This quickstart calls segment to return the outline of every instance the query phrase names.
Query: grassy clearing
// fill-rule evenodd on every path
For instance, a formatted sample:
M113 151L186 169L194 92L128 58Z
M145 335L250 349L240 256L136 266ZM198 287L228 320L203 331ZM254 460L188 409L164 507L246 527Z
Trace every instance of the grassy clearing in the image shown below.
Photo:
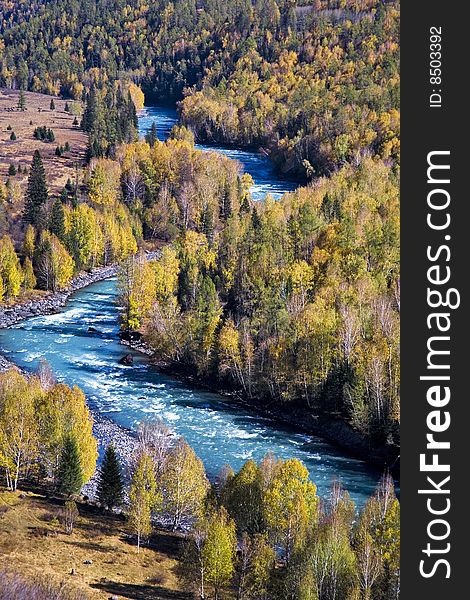
M31 492L14 494L0 489L0 564L27 576L41 575L66 584L87 593L91 599L109 599L111 595L134 600L186 600L189 596L180 589L175 572L181 549L181 537L164 532L157 532L152 538L148 547L144 547L139 554L127 535L125 520L113 515L105 515L93 507L79 505L79 515L72 535L66 535L60 520L63 503Z
M19 97L19 91L1 89L0 94L0 176L4 181L8 176L8 171L10 164L25 166L29 168L33 154L36 149L41 152L48 177L48 182L51 192L60 192L69 177L74 181L76 164L82 165L85 157L87 138L86 134L73 124L75 115L64 111L66 101L46 95L25 92L26 111L21 111L17 109ZM53 130L56 141L47 143L34 138L34 129L44 126ZM64 146L68 142L71 150L61 157L56 157L55 152L57 146ZM19 183L25 186L27 179L27 174L21 174L16 176ZM55 110L49 109L52 98L55 105ZM9 139L14 131L17 140ZM69 106L76 104L69 100Z

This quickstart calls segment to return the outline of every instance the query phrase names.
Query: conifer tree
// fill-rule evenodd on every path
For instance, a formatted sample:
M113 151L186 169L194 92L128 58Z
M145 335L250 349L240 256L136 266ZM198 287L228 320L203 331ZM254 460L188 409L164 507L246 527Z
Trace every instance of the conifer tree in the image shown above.
M67 437L64 443L61 454L57 474L58 491L65 496L71 496L79 492L83 484L83 474L81 466L79 450L75 437Z
M152 147L154 146L158 139L157 134L157 130L155 121L153 121L151 126L148 131L146 135L146 140L148 144Z
M65 236L65 214L63 205L60 199L58 197L54 202L51 212L50 217L49 224L49 228L50 232L54 234L58 239L63 240Z
M46 181L46 175L41 156L37 149L34 154L29 176L26 197L24 215L24 221L38 227L43 226L43 211L48 199L48 191Z
M24 111L26 110L26 101L24 91L23 89L20 89L19 96L18 105L18 109L23 112Z
M121 470L120 462L114 446L112 443L107 446L100 472L98 487L98 498L101 504L105 506L109 511L121 504L123 499L123 487L124 487Z
M55 110L55 106L54 99L51 99L50 105L50 109L51 111Z

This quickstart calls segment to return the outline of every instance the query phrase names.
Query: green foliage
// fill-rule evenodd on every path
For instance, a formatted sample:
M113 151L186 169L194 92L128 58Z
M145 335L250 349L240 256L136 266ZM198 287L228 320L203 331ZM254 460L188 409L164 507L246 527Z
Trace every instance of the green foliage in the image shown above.
M115 144L135 138L135 111L142 103L131 82L114 83L121 77L142 81L150 97L181 100L182 121L194 131L197 139L268 147L279 168L306 178L330 172L364 151L396 162L399 158L399 4L377 0L318 1L311 9L280 0L221 2L208 1L199 6L192 0L170 4L160 0L143 12L139 0L119 0L111 5L103 0L93 5L62 0L52 6L42 0L33 20L28 4L14 3L10 18L0 25L0 33L5 46L0 85L10 87L16 84L53 95L64 94L76 100L89 97L82 127L91 134L89 156L111 155ZM42 37L55 42L48 47L36 41ZM67 13L67 20L56 17Z
M228 481L224 489L223 496L225 505L236 522L239 533L247 532L253 534L261 532L264 527L264 517L262 505L262 477L257 465L253 460L249 460L243 466L237 474Z
M11 370L0 375L0 466L5 473L7 488L16 490L21 476L28 464L36 459L38 450L38 424L36 420L36 410L37 402L41 395L41 390L37 381L28 382L17 370Z
M109 510L121 505L123 500L124 486L119 458L113 444L109 444L106 449L101 467L97 491L99 502Z
M30 258L26 257L23 264L23 277L24 275L23 284L23 290L28 291L33 290L36 286L37 281L35 276L32 262Z
M42 141L51 143L55 141L55 135L52 129L45 126L40 126L36 128L35 129L33 135L35 139Z
M295 549L303 542L317 521L319 500L316 495L316 486L310 481L308 472L304 465L294 458L277 464L271 481L266 492L264 503L265 515L267 526L274 540L282 546L286 561L289 562Z
M219 598L220 590L231 581L235 571L235 561L237 540L236 539L234 522L230 520L225 510L222 509L209 517L207 524L207 531L206 538L203 545L201 555L201 560L204 567L205 581L214 588L214 598Z
M224 507L210 513L194 525L180 568L180 576L188 586L193 588L199 597L206 598L206 588L210 586L213 592L213 599L221 599L221 594L234 577L237 542L234 523L229 517Z
M22 250L24 255L30 259L33 257L35 248L36 234L34 227L30 223L26 228L24 237L23 242Z
M49 231L53 234L60 240L65 240L65 213L64 209L63 204L60 199L56 199L53 203L49 220Z
M94 475L97 458L97 443L92 431L93 421L86 403L85 395L78 387L71 388L63 384L56 383L47 366L39 374L44 393L37 408L36 418L40 432L39 447L39 459L42 470L57 481L57 471L64 442L69 436L74 439L78 447L79 460L84 482L88 481Z
M45 171L40 153L36 150L34 154L29 176L25 202L25 208L23 218L25 222L37 227L41 228L44 222L44 211L48 198L48 194Z
M88 133L88 158L101 157L112 155L117 144L134 142L137 137L137 121L135 104L130 95L126 99L122 85L118 86L117 90L104 86L100 89L93 85L88 95L86 105L81 124L81 128Z
M176 272L178 281L169 294L160 295L155 285L137 286L134 298L123 294L123 305L133 327L145 330L146 338L161 360L180 362L198 374L238 388L253 402L274 402L283 410L289 401L317 414L333 415L346 420L378 444L396 443L399 417L399 353L398 349L399 239L398 186L394 170L377 160L365 159L355 168L346 166L329 179L320 179L315 187L301 188L276 202L269 197L248 212L239 208L243 190L234 191L227 220L220 217L226 203L229 170L212 175L210 188L204 188L205 178L195 179L199 188L214 190L214 204L202 203L197 193L188 200L188 188L165 187L165 203L172 192L184 211L174 215L181 233L171 248L175 258L170 265L167 255L156 261L156 272L166 277ZM168 181L186 168L177 162L176 172L168 170L166 161L189 148L172 142L155 144L152 154L144 143L127 148L121 167L124 177L137 157L142 180L148 181L146 156L153 160L152 181L159 182L162 171ZM154 209L162 219L158 197L144 219L153 219ZM192 173L200 158L195 152L193 162ZM206 218L211 215L211 227Z
M69 436L64 441L60 457L57 474L57 487L59 492L65 496L69 497L73 495L78 494L84 482L84 478L82 470L78 445L75 437Z
M140 551L141 540L147 538L150 534L152 530L151 517L151 511L159 503L160 498L157 492L155 473L151 457L146 452L142 452L137 458L136 466L133 472L129 496L129 526L132 532L136 535L138 552Z
M148 131L145 137L146 141L149 145L152 148L158 140L156 123L153 121L151 126Z
M183 439L179 439L169 453L159 480L159 484L162 490L163 498L161 512L169 518L174 531L202 515L203 505L209 486L204 467L201 460L197 457L194 451Z
M239 554L236 578L237 597L241 600L245 600L266 599L270 597L269 593L276 563L276 551L269 543L266 534L258 534L251 536L244 534L239 545Z
M78 389L55 383L49 370L43 369L38 376L26 377L16 370L12 369L0 374L0 466L6 477L7 487L15 490L21 477L34 477L37 482L38 476L54 478L58 487L64 494L69 495L78 492L82 484L91 478L95 470L97 455L97 444L92 432L92 422L83 392Z
M23 112L26 110L26 101L25 94L23 89L20 89L18 103L18 109Z

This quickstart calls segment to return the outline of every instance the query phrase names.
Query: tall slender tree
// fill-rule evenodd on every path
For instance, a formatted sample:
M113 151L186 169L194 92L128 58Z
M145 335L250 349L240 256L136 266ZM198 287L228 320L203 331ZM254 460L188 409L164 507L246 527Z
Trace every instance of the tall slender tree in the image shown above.
M62 494L69 497L79 492L83 484L83 474L81 466L80 455L78 445L75 437L68 436L65 441L62 450L59 463L57 475L58 490Z
M28 223L41 229L44 224L44 208L48 199L48 192L46 180L46 174L40 153L37 149L34 153L28 181L23 219Z
M25 94L23 89L20 89L18 103L18 109L23 112L24 111L26 110L26 103Z
M57 198L52 206L51 212L49 220L49 228L50 232L54 234L59 240L64 240L65 234L65 214L63 205L61 199Z
M136 466L132 476L132 480L129 495L129 526L131 530L137 537L137 551L140 552L141 541L149 536L152 532L151 515L152 510L159 501L159 497L157 493L155 473L153 461L148 453L144 452L138 458Z
M157 122L153 121L151 126L148 131L145 137L146 141L152 148L158 140L157 133L156 123Z
M123 500L123 490L124 486L119 458L116 452L114 445L112 443L107 446L100 472L98 487L98 498L101 504L110 510L120 505Z

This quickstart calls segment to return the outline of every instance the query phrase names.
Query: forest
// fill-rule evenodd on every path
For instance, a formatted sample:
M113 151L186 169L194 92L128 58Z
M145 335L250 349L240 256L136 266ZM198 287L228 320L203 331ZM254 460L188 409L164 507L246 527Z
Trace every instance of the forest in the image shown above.
M120 277L124 330L144 332L144 338L162 362L184 364L203 379L218 379L240 390L251 403L274 403L282 412L289 403L300 404L310 412L338 415L352 423L375 443L398 442L399 402L399 261L398 182L392 170L379 161L365 159L356 169L346 166L330 178L320 179L311 187L301 188L277 201L267 198L265 202L252 204L243 177L238 184L230 167L225 173L219 156L206 157L183 142L172 141L150 147L144 143L126 147L138 164L127 167L128 155L122 159L125 181L139 164L160 174L161 181L154 207L144 210L144 226L165 231L170 241L157 261L149 262L136 255L123 262ZM192 177L170 184L165 164L181 162Z
M36 1L32 3L4 2L0 12L0 85L82 99L93 84L105 84L125 77L142 86L148 97L179 102L183 122L191 127L198 139L265 148L282 172L305 180L325 174L365 153L371 153L395 165L399 160L399 51L398 40L399 12L397 3L379 0L190 0L145 2L141 0Z
M104 0L8 0L0 6L0 86L14 96L13 115L27 113L34 149L27 163L12 160L0 185L0 309L9 309L30 299L66 290L78 273L117 264L121 338L150 352L155 365L226 393L228 400L281 417L297 412L302 418L342 423L366 441L369 449L386 448L394 458L399 454L399 329L400 295L399 246L399 3L382 0ZM327 499L317 496L315 478L300 461L267 455L260 461L249 460L236 472L228 465L210 482L197 452L159 420L142 421L137 430L138 445L130 469L124 468L113 444L107 446L100 468L92 417L82 390L58 382L46 364L28 376L15 370L0 374L0 468L8 494L32 485L60 500L63 509L55 526L71 536L80 513L78 496L83 485L96 476L99 514L122 517L127 535L139 553L161 529L183 535L177 571L180 588L212 600L391 600L399 597L399 505L390 476L384 476L374 495L359 512L338 482ZM252 200L253 179L235 160L196 148L197 142L226 144L263 151L281 173L295 179L300 187L278 199ZM86 140L58 190L51 187L53 163L43 148L56 145L53 125L34 124L28 93L45 95L51 114L60 98L72 128ZM137 113L150 102L177 104L180 119L165 142L158 140L155 124L141 140L137 133ZM57 593L42 582L36 585L0 569L0 589L20 590L40 600ZM21 142L11 125L1 132L10 152ZM53 161L66 160L71 146L59 142Z
M66 287L76 271L124 260L121 276L124 330L141 332L161 363L182 365L202 378L237 389L251 403L274 404L281 413L288 404L300 405L312 413L342 418L376 444L398 444L399 400L398 336L399 268L398 147L393 132L395 87L397 10L393 3L315 3L300 23L294 24L299 7L286 3L269 10L257 1L237 20L234 13L224 26L238 29L229 46L220 29L223 3L196 5L184 1L162 7L138 2L115 12L107 2L98 13L94 3L71 3L71 18L64 19L61 2L48 3L31 18L28 5L18 2L4 8L2 31L3 45L0 77L5 85L48 91L85 101L80 127L89 135L87 160L81 183L69 181L60 196L51 199L39 150L33 155L25 197L23 241L3 236L0 251L1 295L7 302L35 286L52 291ZM312 110L316 118L295 118L298 127L302 119L315 129L298 129L294 139L304 148L304 135L325 149L313 122L322 115L299 76L329 91L322 101L330 118L341 121L347 133L327 136L346 152L331 159L329 177L318 156L312 160L319 169L310 173L312 182L276 202L269 198L257 204L250 198L251 177L240 173L236 163L214 153L203 153L193 148L201 129L190 114L204 117L204 97L257 97L252 86L264 81L251 69L267 70L265 93L280 120L261 114L259 121L272 127L281 147L288 143L290 118L278 112L297 105L285 96L287 82L303 110ZM145 141L136 141L136 111L143 106L143 93L153 73L165 74L165 82L153 76L152 85L168 98L179 94L165 87L172 78L170 65L184 75L175 45L164 41L183 34L193 22L200 23L190 36L208 35L203 50L194 39L183 54L211 57L212 66L191 60L180 107L182 120L164 144L150 130ZM387 142L377 144L378 130L360 110L352 109L361 122L347 116L350 105L342 100L336 113L328 94L352 92L359 76L363 79L361 99L385 126ZM135 254L140 245L158 240L168 244L157 263L147 264ZM253 124L242 107L227 136L234 142L251 143L243 137ZM388 95L375 103L365 97L375 91ZM369 59L367 69L356 54L367 48ZM372 81L379 73L388 82L386 87ZM148 31L159 33L150 50ZM232 12L248 8L241 3L230 4ZM346 150L356 135L354 157ZM308 63L307 70L298 59L302 55ZM199 83L190 80L200 69ZM172 47L173 59L165 54Z
M8 302L34 287L53 291L66 287L75 272L122 260L121 277L124 331L139 331L162 363L182 365L203 379L234 388L253 404L273 403L282 414L288 404L300 405L312 413L332 415L353 425L376 445L398 443L399 404L398 331L399 299L399 238L397 104L398 9L393 2L347 0L298 4L288 1L168 3L71 2L66 10L61 1L5 4L2 11L0 81L6 86L49 92L84 102L80 125L88 136L87 162L80 181L68 181L59 197L51 197L39 150L34 154L24 195L23 237L12 241L5 230L0 246L1 297ZM252 202L250 175L241 175L237 164L219 155L197 151L193 143L201 137L246 144L263 143L263 135L277 139L274 155L282 150L282 164L289 165L291 150L308 172L311 183L277 201ZM168 99L180 99L181 121L165 143L158 141L154 130L137 143L136 114L145 101L142 89ZM158 261L148 264L136 254L138 248L155 241L167 243ZM0 187L6 213L9 202L8 189Z

